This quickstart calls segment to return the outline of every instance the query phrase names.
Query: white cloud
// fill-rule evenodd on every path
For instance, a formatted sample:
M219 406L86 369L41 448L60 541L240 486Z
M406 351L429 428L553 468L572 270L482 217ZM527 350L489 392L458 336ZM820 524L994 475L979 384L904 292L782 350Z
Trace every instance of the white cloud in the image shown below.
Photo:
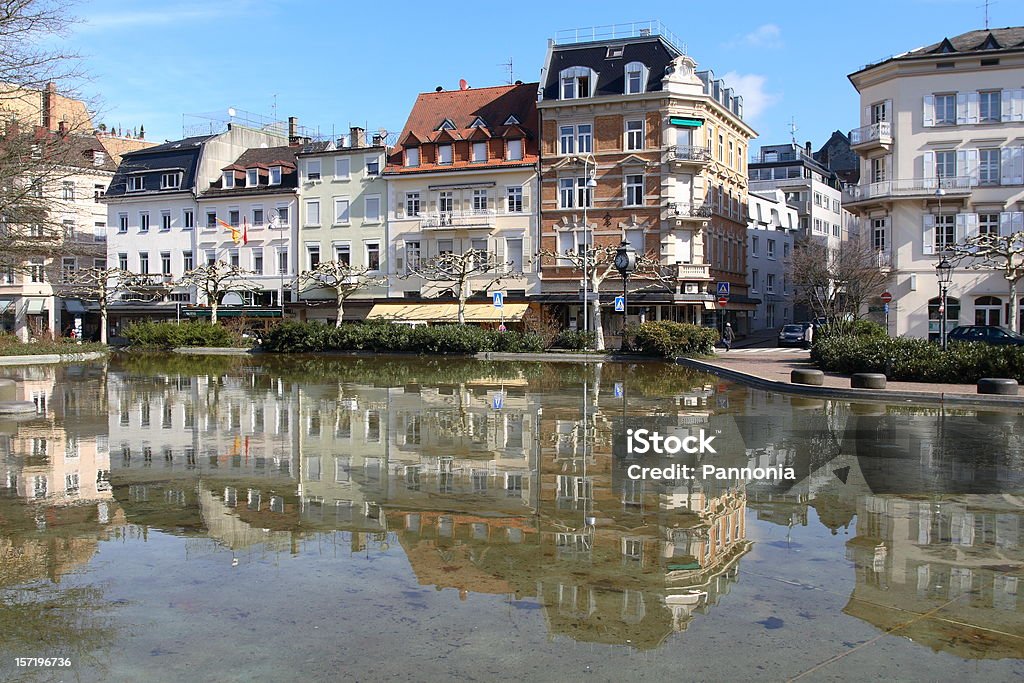
M150 10L124 11L92 14L85 17L78 23L77 30L81 32L90 32L139 27L167 25L193 21L204 21L228 15L249 4L249 0L242 0L229 4L209 4L187 3Z
M766 49L778 49L784 46L781 29L777 24L767 23L757 27L752 31L733 40L727 43L727 47L737 47L741 46L748 47Z
M767 80L765 76L757 74L741 74L731 70L722 77L727 87L733 88L735 92L743 97L744 113L744 119L755 120L767 109L781 101L782 97L781 93L772 93L765 90Z

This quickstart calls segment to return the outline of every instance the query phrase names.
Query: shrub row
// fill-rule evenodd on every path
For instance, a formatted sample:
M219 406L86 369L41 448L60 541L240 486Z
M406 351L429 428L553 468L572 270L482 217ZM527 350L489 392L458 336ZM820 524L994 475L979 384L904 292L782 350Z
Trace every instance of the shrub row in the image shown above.
M544 350L543 340L536 334L513 331L500 332L469 325L410 326L384 322L378 323L348 323L335 327L316 322L303 323L286 322L270 330L263 338L262 347L269 352L292 353L329 351L362 351L434 354L473 353L488 351L503 352L539 352Z
M79 343L75 340L67 338L43 339L26 343L21 342L16 336L8 334L0 334L0 355L5 356L29 355L74 354L109 350L106 345L90 342Z
M596 342L596 334L589 331L585 332L581 330L561 330L554 339L551 345L554 348L576 351L582 351L588 349L593 349Z
M716 329L689 324L664 321L642 323L626 333L631 350L648 355L654 355L668 358L701 356L714 354L714 345L719 341L719 334Z
M141 321L130 324L121 332L129 341L132 346L140 348L168 350L179 347L229 347L243 345L243 341L238 333L222 325L199 321L191 321L182 323Z
M816 338L810 357L821 369L846 374L865 372L884 373L890 380L944 383L974 383L982 377L1013 378L1024 384L1024 348L1008 346L996 346L979 343L951 343L944 353L939 345L921 339L868 336L833 336Z

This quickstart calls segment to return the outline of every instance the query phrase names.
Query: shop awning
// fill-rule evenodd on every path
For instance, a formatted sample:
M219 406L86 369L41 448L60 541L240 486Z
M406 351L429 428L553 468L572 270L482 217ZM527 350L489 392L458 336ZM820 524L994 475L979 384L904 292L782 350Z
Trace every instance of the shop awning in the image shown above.
M387 303L374 305L366 319L414 322L458 323L458 303L433 304ZM512 322L521 320L528 308L527 303L505 303L503 309L496 308L490 303L468 303L465 307L465 322L498 322L502 320Z
M46 300L42 298L28 298L26 305L26 314L31 315L38 315L42 314L45 307Z
M269 318L282 317L281 309L277 308L272 309L244 308L218 308L218 319L230 317ZM184 317L195 318L208 318L212 316L212 311L208 308L202 308L186 309L182 308L181 313Z
M83 314L87 312L87 310L81 301L77 299L64 299L64 306L67 311L72 314Z
M0 315L7 312L13 302L13 299L0 299Z
M708 301L703 301L703 306L705 310L715 310L716 307L714 302Z

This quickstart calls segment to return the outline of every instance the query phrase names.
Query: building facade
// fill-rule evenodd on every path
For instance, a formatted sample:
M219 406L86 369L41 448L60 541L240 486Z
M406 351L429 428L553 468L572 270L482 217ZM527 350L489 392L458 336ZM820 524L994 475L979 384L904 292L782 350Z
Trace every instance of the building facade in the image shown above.
M696 64L669 32L644 29L631 37L609 40L551 42L542 75L539 109L541 122L541 249L549 254L627 243L659 263L669 274L662 283L634 277L626 319L634 321L658 319L713 324L729 318L743 330L752 306L746 284L745 243L747 185L745 156L754 131L743 121L742 99L709 71L696 72ZM548 256L543 261L543 299L569 328L583 328L581 272L566 260ZM621 285L609 282L599 295L602 327L612 334L625 322L610 306ZM712 282L729 282L733 299L724 311L715 307Z
M939 339L942 317L935 266L950 248L968 238L985 233L1010 235L1024 228L1024 27L971 31L868 66L849 76L860 97L862 126L850 133L851 144L861 158L861 183L847 188L845 202L860 218L883 262L891 266L890 334ZM1010 304L1007 283L997 272L956 266L944 315L948 330L959 324L1007 325Z
M751 296L760 299L751 316L751 330L772 329L794 321L793 291L791 286L789 270L795 235L798 229L799 219L797 210L786 202L785 193L779 189L765 192L753 192L749 193L747 240L747 261L749 273L749 289Z
M480 298L468 318L480 322L498 322L500 313L482 299L491 291L503 291L519 313L506 312L507 319L523 316L526 297L539 293L539 282L533 257L537 250L536 210L537 184L536 84L518 83L512 85L420 93L395 147L390 151L384 173L387 180L388 238L391 250L390 297L425 303L442 297L453 301L454 282L430 281L414 274L423 263L444 253L465 253L471 249L489 253L509 276L492 285L496 272L482 272L470 277L468 284L471 296ZM423 308L412 316L437 315L440 309Z

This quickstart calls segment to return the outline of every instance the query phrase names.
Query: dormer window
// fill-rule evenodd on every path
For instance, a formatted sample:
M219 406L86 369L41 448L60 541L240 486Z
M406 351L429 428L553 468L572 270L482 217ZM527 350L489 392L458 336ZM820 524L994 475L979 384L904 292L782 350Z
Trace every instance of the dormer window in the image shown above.
M625 94L637 94L645 92L645 87L647 80L648 69L642 62L631 62L625 66Z
M419 147L412 147L405 150L405 165L408 167L417 167L420 163Z
M319 181L321 178L321 163L320 159L310 159L306 161L306 173L308 181Z
M140 191L144 190L144 178L140 175L135 176L128 177L128 182L127 191L131 192Z
M279 166L271 166L269 172L269 185L280 185L282 176L282 168Z
M486 128L486 124L481 117L477 116L472 122L469 127L472 128Z
M523 153L522 140L509 140L507 143L507 156L508 160L523 160Z
M455 124L451 120L446 118L441 123L436 130L455 130L456 128Z
M106 152L99 150L93 150L93 162L94 166L100 166L104 164L106 160Z
M439 145L437 149L438 151L438 164L451 164L453 161L453 147L450 143L445 145Z
M161 189L167 190L170 189L180 189L181 174L176 172L170 173L163 173L161 177Z
M611 46L607 48L606 59L617 59L623 57L624 46L619 45L617 46Z
M222 185L223 189L233 189L235 186L235 179L233 170L223 171L223 180Z
M254 187L258 185L258 168L246 169L246 187Z
M514 115L510 115L505 121L503 125L507 126L516 125L520 125L520 121Z
M588 97L592 95L593 84L596 82L596 75L593 70L587 67L571 67L561 71L560 75L561 91L561 99L574 99Z
M487 162L487 143L483 142L475 142L472 146L472 154L471 161L476 163Z

